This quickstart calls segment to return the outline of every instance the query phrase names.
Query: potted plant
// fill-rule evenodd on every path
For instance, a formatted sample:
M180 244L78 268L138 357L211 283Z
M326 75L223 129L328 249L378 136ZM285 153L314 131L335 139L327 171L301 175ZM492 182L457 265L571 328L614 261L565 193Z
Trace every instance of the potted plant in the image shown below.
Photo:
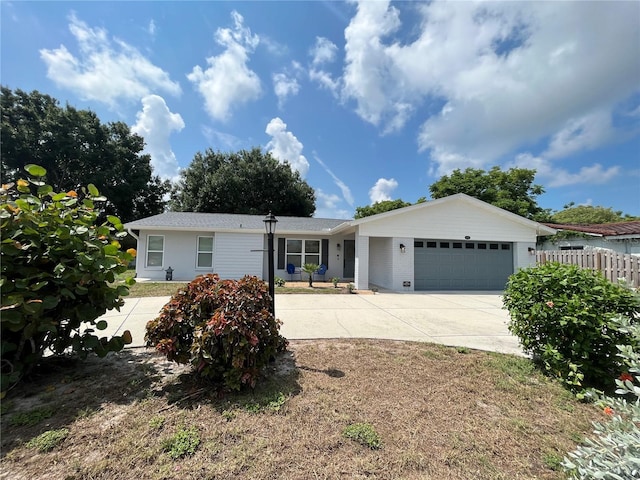
M333 277L331 280L331 281L333 284L334 288L338 288L338 283L340 280L340 278L338 277Z

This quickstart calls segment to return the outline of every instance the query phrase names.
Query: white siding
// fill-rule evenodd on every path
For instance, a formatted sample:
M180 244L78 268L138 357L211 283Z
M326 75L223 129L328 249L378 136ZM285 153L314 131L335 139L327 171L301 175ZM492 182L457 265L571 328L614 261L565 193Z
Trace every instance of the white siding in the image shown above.
M356 234L355 245L355 277L354 282L357 289L369 289L369 237Z
M369 244L369 256L370 262L369 283L386 288L392 288L393 278L393 254L392 250L393 242L391 238L371 238Z
M265 234L216 233L215 240L214 271L223 279L239 279L246 275L252 275L263 278L263 260L266 255L263 251L265 242Z
M205 232L155 231L141 231L139 235L137 266L136 270L138 278L165 280L166 269L170 267L174 270L172 279L180 281L189 281L199 275L210 273L218 273L221 278L237 279L247 274L262 277L262 252L251 252L251 250L259 250L263 248L262 244L264 235L258 234L233 234ZM146 248L148 235L164 235L164 254L162 267L146 268ZM214 236L214 251L213 268L196 268L197 246L197 236Z
M414 238L393 238L392 251L394 260L393 265L393 280L391 289L395 291L414 291ZM403 283L407 281L411 282L410 287L404 287ZM405 252L401 253L400 246L402 243L405 247Z
M516 272L520 269L527 268L536 265L536 258L535 251L536 245L532 242L519 242L514 244L514 272Z
M535 241L536 232L533 228L469 203L460 200L447 203L441 203L432 207L419 208L402 214L386 217L359 225L359 234L371 237L395 237L449 239L464 239L468 236L475 241Z

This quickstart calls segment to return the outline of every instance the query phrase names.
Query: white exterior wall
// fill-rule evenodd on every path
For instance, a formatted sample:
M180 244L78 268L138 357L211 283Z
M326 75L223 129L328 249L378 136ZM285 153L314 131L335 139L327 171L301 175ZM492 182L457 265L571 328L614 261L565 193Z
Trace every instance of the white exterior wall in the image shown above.
M396 237L446 239L464 239L468 235L472 241L500 241L507 242L524 241L535 241L536 232L531 227L463 201L447 203L442 203L433 207L419 208L401 215L391 216L358 225L360 234L372 237Z
M369 237L367 236L360 235L356 231L355 246L355 275L354 282L357 289L369 289Z
M585 238L577 237L560 240L555 244L548 241L544 242L539 250L560 250L560 247L575 246L583 246L585 250L592 249L605 249L612 250L618 253L627 254L640 254L640 239L625 239L617 240L613 239L609 240L602 237L587 237Z
M536 262L536 258L535 251L536 245L532 242L518 242L514 244L513 248L514 256L514 273L521 269L530 267L535 266Z
M237 279L247 274L262 276L262 265L261 252L251 252L252 249L261 249L264 235L258 234L235 234L204 232L160 231L141 231L139 235L136 266L137 277L155 280L165 280L166 270L170 266L173 270L173 280L184 281L189 281L199 275L210 273L218 273L222 279ZM146 255L147 239L148 235L159 235L164 236L164 246L163 263L161 267L146 267ZM197 252L197 240L198 236L214 236L213 268L196 268Z
M380 287L391 289L393 284L393 253L392 249L393 243L393 239L389 238L371 238L369 242L369 257L370 261L369 282Z
M334 277L342 278L343 274L342 251L343 241L343 237L333 237L325 235L316 235L312 234L304 235L278 235L277 232L274 238L274 258L275 276L283 279L286 281L290 279L290 275L286 272L286 256L285 259L285 269L278 269L278 238L308 240L320 240L322 245L322 240L328 240L329 247L327 271L324 277L326 281L330 281ZM264 279L268 278L268 269L267 256L265 253L263 266L264 272ZM262 248L267 249L268 240L265 234L264 247ZM301 280L306 281L307 275L302 273ZM298 276L296 273L294 280L298 281ZM337 247L337 244L342 245L339 251Z
M414 291L414 270L415 266L414 257L414 238L393 238L392 251L394 257L393 268L393 279L391 289L395 291ZM400 246L402 243L405 247L405 253L401 253ZM410 287L403 286L403 282L410 282Z
M258 234L218 233L215 235L214 260L214 272L218 274L221 279L239 279L246 275L252 275L262 278L268 278L263 276L263 262L264 252L262 252L265 234Z

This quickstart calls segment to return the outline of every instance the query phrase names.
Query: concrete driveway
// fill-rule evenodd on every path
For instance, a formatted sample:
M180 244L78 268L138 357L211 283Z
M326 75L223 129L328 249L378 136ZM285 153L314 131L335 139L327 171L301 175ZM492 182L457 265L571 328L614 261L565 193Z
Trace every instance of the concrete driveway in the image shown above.
M523 355L517 339L507 330L508 314L502 307L500 292L460 293L444 293L414 294L381 293L374 295L323 295L289 294L276 296L276 316L283 322L281 333L289 339L350 338L373 338L430 342L476 349ZM128 298L120 312L110 311L103 318L108 321L109 327L102 335L120 334L127 329L133 334L133 346L144 346L145 323L155 317L169 297Z

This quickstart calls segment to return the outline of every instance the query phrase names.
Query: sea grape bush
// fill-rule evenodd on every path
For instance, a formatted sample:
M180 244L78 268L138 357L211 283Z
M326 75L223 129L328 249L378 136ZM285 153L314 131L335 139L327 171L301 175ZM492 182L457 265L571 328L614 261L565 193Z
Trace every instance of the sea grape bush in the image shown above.
M600 396L599 402L605 414L611 416L608 422L593 422L595 438L590 438L565 458L562 465L572 478L584 480L597 478L608 479L623 479L640 478L640 350L630 345L618 345L619 355L623 367L615 382L617 396ZM620 330L628 333L634 337L636 346L640 344L640 325L631 323L628 318L620 317L614 320Z
M170 360L180 363L190 363L199 377L219 383L231 390L238 390L243 386L255 386L261 368L287 347L287 341L279 333L280 322L270 312L271 299L264 283L256 277L246 276L240 280L220 280L217 274L209 274L196 278L183 289L179 290L163 308L158 317L147 324L146 342L148 346L153 346Z
M620 368L616 345L630 345L637 349L638 340L624 330L620 329L614 319L618 315L622 315L637 323L640 310L639 295L622 285L611 283L598 272L572 265L550 263L521 270L510 277L502 300L510 315L509 330L518 337L524 350L533 355L547 373L559 377L575 390L591 386L601 386Z
M95 335L95 330L104 330L107 326L105 321L95 321L109 309L118 308L123 305L122 296L128 295L128 287L124 285L112 286L117 274L126 271L128 263L134 258L135 250L122 251L118 240L127 235L119 219L111 216L99 226L97 203L105 200L93 184L81 190L57 193L41 179L46 175L45 168L28 164L25 168L31 178L4 185L0 188L1 264L1 356L2 360L1 389L2 395L33 368L46 352L62 354L71 350L84 358L90 351L104 357L109 351L119 351L131 340L129 331L109 339Z

